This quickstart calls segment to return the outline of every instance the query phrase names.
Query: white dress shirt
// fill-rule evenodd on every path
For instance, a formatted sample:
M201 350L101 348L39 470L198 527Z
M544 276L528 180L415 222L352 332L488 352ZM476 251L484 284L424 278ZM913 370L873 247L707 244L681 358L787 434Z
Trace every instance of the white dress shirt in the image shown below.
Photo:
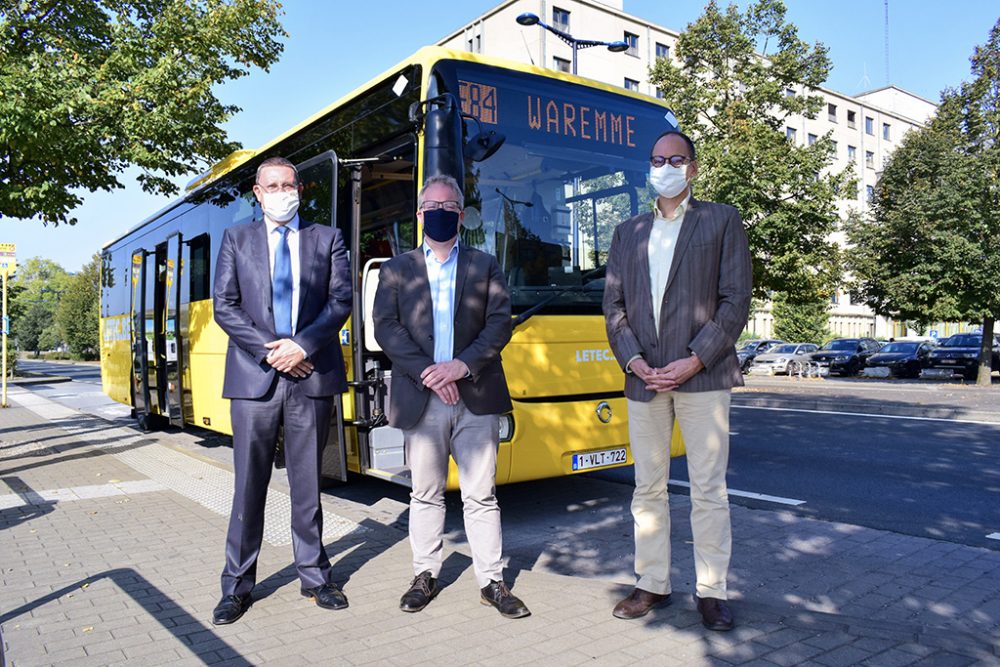
M650 235L648 247L648 254L653 316L658 329L660 325L660 311L678 237L690 200L690 190L688 195L675 210L673 216L669 218L663 216L658 206L654 206L654 220Z
M284 226L288 228L287 236L291 262L292 284L292 299L291 310L292 332L294 336L298 316L300 287L299 224L299 218L297 214ZM280 237L280 233L276 231L280 225L264 217L267 230L268 252L270 272L273 281L275 253Z

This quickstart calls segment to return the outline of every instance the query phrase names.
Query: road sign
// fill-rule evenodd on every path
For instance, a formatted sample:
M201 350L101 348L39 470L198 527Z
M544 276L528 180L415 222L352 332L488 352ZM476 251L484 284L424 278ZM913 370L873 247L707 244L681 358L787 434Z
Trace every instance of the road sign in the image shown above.
M938 338L938 330L932 328L929 332L929 336L933 337L934 338Z
M16 244L12 243L0 243L0 273L10 274L16 271Z

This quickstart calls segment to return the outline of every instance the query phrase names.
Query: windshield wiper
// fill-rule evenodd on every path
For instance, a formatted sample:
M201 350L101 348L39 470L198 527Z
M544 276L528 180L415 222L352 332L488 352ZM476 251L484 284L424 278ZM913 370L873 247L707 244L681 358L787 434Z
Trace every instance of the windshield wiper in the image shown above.
M581 284L570 286L550 295L518 315L513 318L512 323L512 328L515 329L552 302L571 292L584 291L585 287L585 283L588 279L605 270L606 266L600 266L586 273L581 276Z

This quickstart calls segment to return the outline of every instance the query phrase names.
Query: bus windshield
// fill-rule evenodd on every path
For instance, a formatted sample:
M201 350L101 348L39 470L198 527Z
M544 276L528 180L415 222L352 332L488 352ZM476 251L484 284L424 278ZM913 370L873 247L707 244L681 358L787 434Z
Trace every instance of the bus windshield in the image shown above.
M473 165L466 175L466 213L462 241L496 256L508 280L515 314L542 305L545 313L599 313L604 283L604 268L615 225L647 209L653 198L647 185L649 146L658 134L674 126L666 120L667 108L622 95L534 75L463 62L447 61L437 64L439 77L446 87L457 86L463 112L476 118L484 131L494 130L507 136L502 148L489 159ZM475 121L466 121L471 134L479 130Z

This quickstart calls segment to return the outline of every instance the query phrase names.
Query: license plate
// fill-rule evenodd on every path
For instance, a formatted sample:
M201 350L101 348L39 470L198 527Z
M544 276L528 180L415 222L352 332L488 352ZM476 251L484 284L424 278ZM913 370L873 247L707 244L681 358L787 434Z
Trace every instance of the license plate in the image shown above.
M828 376L830 372L830 369L828 365L824 365L820 364L818 368L818 376Z
M957 364L959 360L949 359L942 359L941 358L940 363L945 364Z
M871 377L884 378L890 376L890 372L889 368L885 367L868 367L863 370L863 375L867 377Z
M614 449L574 454L572 458L572 468L574 471L601 467L619 464L623 464L627 462L627 449L623 447Z
M950 378L954 372L950 369L931 368L922 370L921 377L941 377Z

